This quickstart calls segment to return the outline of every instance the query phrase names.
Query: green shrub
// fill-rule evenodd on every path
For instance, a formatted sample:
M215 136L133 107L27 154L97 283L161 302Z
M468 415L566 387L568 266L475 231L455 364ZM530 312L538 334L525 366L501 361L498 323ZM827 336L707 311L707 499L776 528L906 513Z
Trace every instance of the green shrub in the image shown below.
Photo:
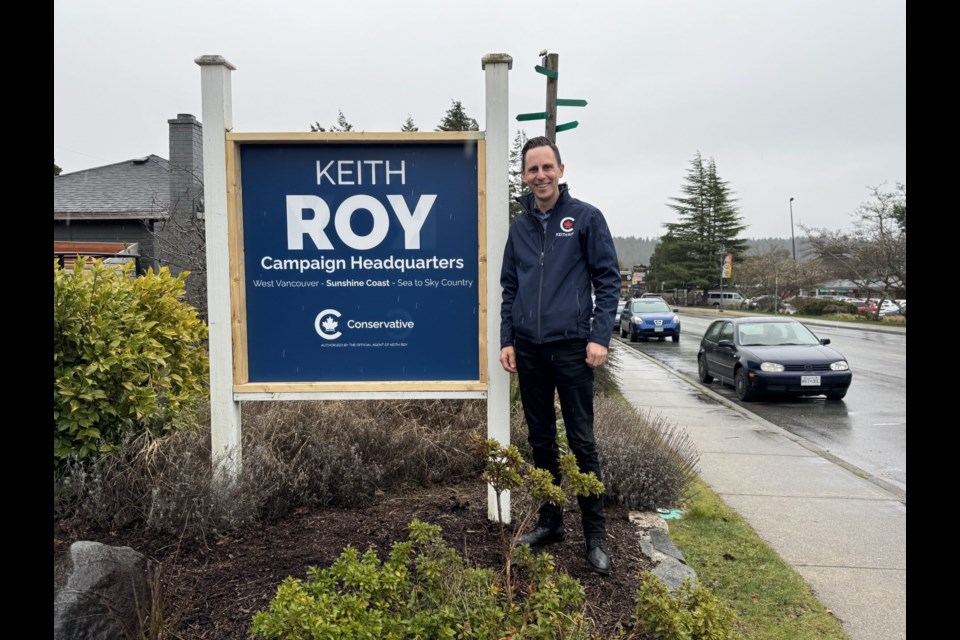
M659 640L733 640L742 637L735 629L736 613L719 602L711 591L697 581L692 583L687 577L672 595L668 588L659 578L648 572L643 572L637 594L637 603L634 613L635 630Z
M72 457L79 460L118 449L126 439L145 429L159 433L176 428L176 418L206 395L208 382L208 360L204 343L208 330L193 308L182 301L186 271L175 277L165 268L138 278L132 277L133 262L120 267L78 258L71 269L54 265L54 465L56 470Z
M539 469L524 459L519 449L514 445L504 447L495 439L484 439L474 433L472 439L478 455L485 461L485 468L480 478L492 487L496 496L497 521L499 525L502 552L505 560L504 579L508 604L512 603L516 587L511 567L517 558L519 540L533 520L541 506L549 503L562 508L568 501L568 493L577 496L602 495L605 489L593 472L584 473L579 470L575 456L570 451L563 430L558 428L557 439L560 453L559 458L561 483L557 486L551 473L544 469ZM502 505L502 495L507 491L517 498L513 503L516 522L511 535L507 534Z
M524 604L510 604L503 596L496 571L467 568L455 550L443 544L439 527L416 520L410 523L408 541L393 544L387 560L382 563L373 549L361 554L349 545L334 564L325 569L309 568L307 581L289 577L282 582L267 609L254 614L251 630L253 637L285 640L338 638L375 639L436 638L519 639L588 638L590 629L582 613L585 595L579 581L555 573L547 553L534 560L529 552L522 558L533 579Z
M814 298L796 298L793 302L798 312L803 315L814 316L829 315L843 313L856 315L857 309L855 305L848 302L836 300L825 300Z

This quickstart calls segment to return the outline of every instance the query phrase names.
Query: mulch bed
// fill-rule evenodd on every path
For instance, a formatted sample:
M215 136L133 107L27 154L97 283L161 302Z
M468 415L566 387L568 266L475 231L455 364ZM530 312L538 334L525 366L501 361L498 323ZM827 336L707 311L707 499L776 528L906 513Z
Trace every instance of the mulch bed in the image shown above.
M407 539L406 525L414 518L442 527L445 542L456 549L470 566L503 568L497 524L488 520L486 485L476 480L456 485L437 486L384 497L376 504L362 509L323 509L301 508L284 519L257 525L233 536L191 538L161 535L136 529L104 532L70 530L54 525L54 561L67 552L71 543L82 538L116 546L130 546L160 564L165 578L165 611L178 619L178 637L200 640L245 639L253 614L267 607L281 581L288 576L305 578L308 566L328 567L349 543L361 552L375 548L383 559L394 542ZM575 502L566 515L567 540L546 549L554 556L558 569L580 580L587 593L587 614L602 638L629 627L640 573L653 565L640 551L638 526L628 520L628 511L616 506L607 506L608 545L614 564L611 575L603 578L589 570L583 554L585 545Z

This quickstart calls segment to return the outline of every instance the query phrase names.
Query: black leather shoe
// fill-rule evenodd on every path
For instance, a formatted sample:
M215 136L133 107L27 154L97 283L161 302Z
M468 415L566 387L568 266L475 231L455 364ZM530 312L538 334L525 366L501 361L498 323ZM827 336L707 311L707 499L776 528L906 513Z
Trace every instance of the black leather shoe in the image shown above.
M606 547L606 540L603 538L595 537L587 540L586 547L586 558L592 570L602 575L609 575L612 566L612 563Z
M564 541L565 537L565 531L562 524L557 526L551 526L543 524L538 524L535 528L522 536L518 541L518 545L529 545L532 547L537 547L552 543Z

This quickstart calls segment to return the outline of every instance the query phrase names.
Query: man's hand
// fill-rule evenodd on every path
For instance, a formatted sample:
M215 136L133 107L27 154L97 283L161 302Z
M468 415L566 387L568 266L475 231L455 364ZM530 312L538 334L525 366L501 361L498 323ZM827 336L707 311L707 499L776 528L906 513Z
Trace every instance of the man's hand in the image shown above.
M499 361L502 367L508 372L513 373L517 372L515 350L513 346L508 346L501 349Z
M586 352L586 362L590 368L597 368L605 363L608 352L608 348L597 343L592 342L588 342ZM503 355L501 351L501 363L503 360Z

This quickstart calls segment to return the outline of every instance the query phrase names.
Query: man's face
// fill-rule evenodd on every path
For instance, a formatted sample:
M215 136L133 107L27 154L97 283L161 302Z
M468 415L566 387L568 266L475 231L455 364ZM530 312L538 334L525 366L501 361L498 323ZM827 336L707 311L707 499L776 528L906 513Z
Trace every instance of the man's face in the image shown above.
M551 147L546 146L529 149L526 154L523 179L534 195L541 210L545 211L554 205L559 196L559 181L565 171L562 164L558 165L555 155Z

